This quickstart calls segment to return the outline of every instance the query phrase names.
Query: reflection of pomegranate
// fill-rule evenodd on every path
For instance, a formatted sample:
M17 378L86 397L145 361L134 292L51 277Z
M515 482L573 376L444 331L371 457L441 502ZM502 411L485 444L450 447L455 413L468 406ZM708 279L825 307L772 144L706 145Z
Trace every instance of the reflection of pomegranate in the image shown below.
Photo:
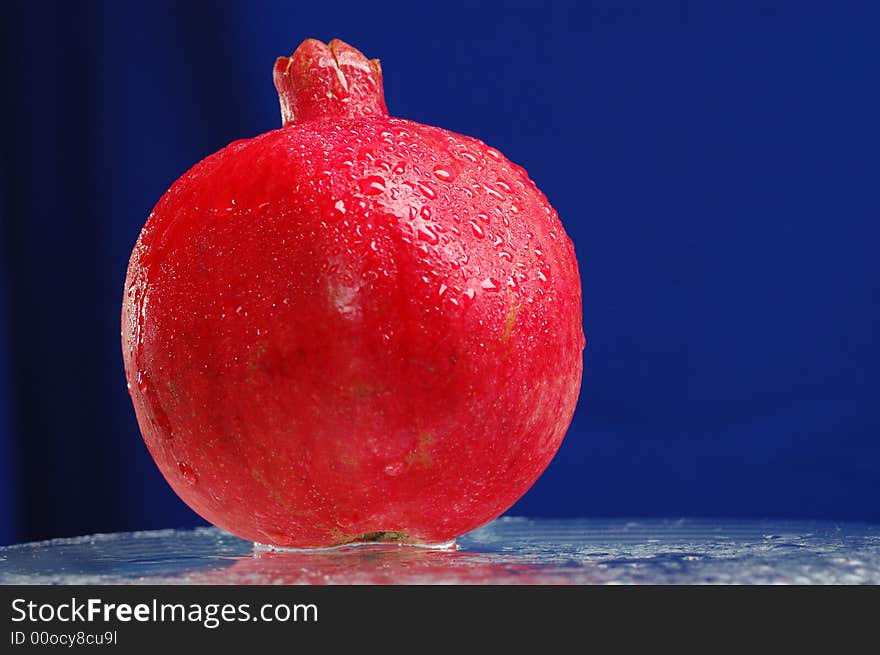
M595 582L595 575L587 568L578 570L555 563L544 562L540 564L521 561L515 557L493 553L468 552L448 549L404 548L383 544L356 545L336 549L284 552L257 551L251 556L244 556L223 562L230 565L179 574L168 582L201 585L302 585L306 585L475 584L590 584Z
M146 444L169 483L194 510L216 525L249 539L283 546L316 547L357 541L444 542L501 514L531 486L557 451L572 416L581 382L581 290L574 250L555 213L524 171L476 139L386 115L379 64L342 42L305 41L292 57L279 59L274 70L285 127L234 143L194 166L160 199L133 250L123 306L123 349L131 396Z

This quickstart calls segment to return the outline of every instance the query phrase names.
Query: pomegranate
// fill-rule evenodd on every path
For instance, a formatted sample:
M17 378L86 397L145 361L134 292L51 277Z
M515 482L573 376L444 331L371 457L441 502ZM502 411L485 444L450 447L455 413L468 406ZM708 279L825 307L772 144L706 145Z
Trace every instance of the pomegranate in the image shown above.
M193 166L164 194L148 218L130 259L122 310L122 345L130 393L145 444L170 486L198 515L248 540L285 547L325 547L364 541L441 544L500 515L528 490L556 454L573 415L581 384L583 337L580 281L574 250L554 210L523 169L477 139L387 115L380 65L338 39L326 44L310 39L274 65L274 79L280 98L283 127L228 146Z

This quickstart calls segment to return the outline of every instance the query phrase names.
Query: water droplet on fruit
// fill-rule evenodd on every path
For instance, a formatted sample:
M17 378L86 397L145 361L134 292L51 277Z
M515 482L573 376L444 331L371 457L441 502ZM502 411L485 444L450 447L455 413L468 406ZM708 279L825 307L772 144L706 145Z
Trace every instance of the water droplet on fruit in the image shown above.
M492 148L487 148L486 151L486 155L492 158L493 159L500 161L502 158L501 154L496 150Z
M478 219L487 224L491 223L490 222L490 218L488 214L484 213L480 213L476 215Z
M441 167L438 166L433 169L434 176L444 182L449 182L453 180L455 175L449 171Z
M468 288L463 292L465 297L466 297L470 300L473 300L476 294L475 290L470 288Z
M184 480L191 485L195 485L198 481L198 477L192 467L182 461L177 463L178 468Z
M442 296L448 288L445 284L441 284L438 291L438 296Z
M537 279L543 284L545 285L548 283L548 279L545 274L541 271L538 271L536 275Z
M434 199L436 196L436 192L432 188L427 185L423 183L418 183L417 186L420 191L426 198L430 199Z
M418 229L418 236L420 240L426 241L432 245L437 244L438 240L439 240L437 234L429 227L425 225L421 225Z
M457 154L461 157L472 163L477 163L477 158L471 151L463 150Z
M470 225L475 236L479 238L483 238L485 233L482 227L476 223L470 220Z
M429 220L431 218L432 214L430 208L426 206L425 206L421 208L420 212L419 212L422 217Z
M493 188L488 185L483 185L483 189L491 196L497 200L502 201L504 200L504 196L500 192Z
M384 467L384 472L388 475L394 477L398 475L403 472L404 466L402 462L395 462Z
M361 179L359 182L360 191L365 195L377 195L385 191L385 181L383 177L372 175Z
M149 385L148 375L147 375L146 371L138 371L136 376L136 380L138 388L141 392L145 392Z
M496 182L497 186L507 193L511 193L512 191L511 187L503 180L499 178Z
M492 278L485 278L481 283L481 288L486 291L499 291L499 282Z
M513 258L512 254L506 251L503 251L499 252L499 258L503 259L507 261L511 261L514 259Z

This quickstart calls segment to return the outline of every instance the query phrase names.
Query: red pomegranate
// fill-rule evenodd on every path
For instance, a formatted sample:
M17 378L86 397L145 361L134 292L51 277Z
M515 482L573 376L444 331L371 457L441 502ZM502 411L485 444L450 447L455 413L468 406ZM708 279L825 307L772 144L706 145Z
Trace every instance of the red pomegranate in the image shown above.
M500 515L528 490L554 457L571 420L581 385L583 338L580 282L574 249L556 214L524 170L480 141L435 127L387 116L380 65L341 41L306 40L290 57L277 60L274 73L284 127L228 146L195 165L161 197L133 248L121 316L126 377L144 441L170 486L193 509L211 523L250 540L285 547L322 547L365 541L431 544L447 541Z

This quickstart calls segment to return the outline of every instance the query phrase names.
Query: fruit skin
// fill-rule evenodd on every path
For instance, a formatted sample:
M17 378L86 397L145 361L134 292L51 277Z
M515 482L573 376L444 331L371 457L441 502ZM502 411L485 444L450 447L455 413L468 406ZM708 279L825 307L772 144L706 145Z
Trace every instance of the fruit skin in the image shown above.
M522 169L476 139L384 114L384 100L373 98L366 113L361 100L316 111L305 120L288 111L286 127L232 144L195 165L160 199L137 241L129 265L122 314L122 337L126 376L143 439L168 483L188 505L207 520L248 540L288 547L322 547L367 540L431 543L445 542L500 515L525 493L552 460L571 421L581 384L583 337L580 280L573 246L550 204ZM276 65L276 85L286 63L311 79L299 82L301 99L320 101L325 69L340 65L339 51L357 53L355 72L364 70L364 55L336 40L328 46L310 40ZM381 70L373 62L371 76L381 92Z

